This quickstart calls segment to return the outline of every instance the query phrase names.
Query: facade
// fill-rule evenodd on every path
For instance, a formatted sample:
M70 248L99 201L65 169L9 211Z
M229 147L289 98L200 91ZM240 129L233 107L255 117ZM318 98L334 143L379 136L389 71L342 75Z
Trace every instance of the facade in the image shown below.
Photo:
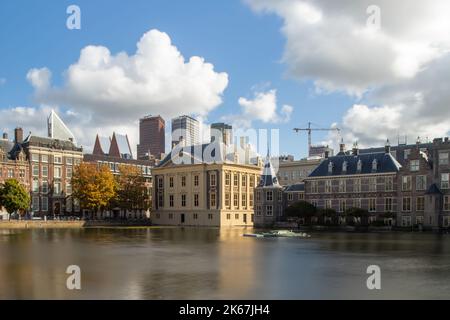
M29 164L30 171L29 176L31 187L32 211L35 216L43 216L52 215L56 216L71 215L80 215L80 207L76 200L71 197L72 191L71 180L74 168L77 165L81 162L83 157L82 148L76 146L73 142L34 136L30 135L21 143L16 143L14 148L18 149L23 149L27 157Z
M232 131L232 126L224 123L215 123L211 124L211 142L215 142L217 137L221 143L222 142L228 145L232 144L232 140L233 136Z
M120 173L120 166L124 165L127 166L133 166L137 168L142 172L142 176L144 177L146 186L146 191L151 202L152 196L152 187L153 183L152 178L152 174L153 162L146 160L139 160L116 157L108 155L89 154L85 154L83 158L84 162L97 164L98 166L105 165L109 167L114 176L118 176ZM119 208L115 208L110 212L105 213L107 218L142 218L146 217L148 212L141 210L137 212L125 212ZM84 216L94 217L91 213L85 211ZM94 216L97 218L105 218L100 216Z
M238 159L231 161L220 153L225 148L216 150L216 157L210 161L204 156L209 144L200 146L202 155L198 156L195 152L195 147L186 148L179 155L184 160L173 158L169 154L160 165L153 170L154 183L153 208L151 215L152 223L156 225L201 226L212 226L216 227L231 226L253 226L254 216L254 189L258 182L262 167Z
M161 156L165 154L165 123L164 119L160 116L148 116L140 119L139 132L139 143L137 146L137 159L147 158L151 155L157 159L161 159Z
M343 154L343 148L341 144L341 152L336 156L326 158L310 175L305 181L305 200L321 209L333 209L341 215L349 208L361 208L368 211L371 219L375 219L384 213L395 213L398 209L397 186L397 177L402 165L390 154L390 147L386 146L384 152L360 154L358 149L354 148L351 155Z
M320 164L323 159L313 159L291 160L291 158L287 158L290 160L284 161L280 161L278 170L277 174L278 180L281 185L285 186L302 183L316 167Z
M196 145L200 144L200 133L199 122L195 119L186 115L184 115L179 117L172 119L172 148L181 142L186 146Z

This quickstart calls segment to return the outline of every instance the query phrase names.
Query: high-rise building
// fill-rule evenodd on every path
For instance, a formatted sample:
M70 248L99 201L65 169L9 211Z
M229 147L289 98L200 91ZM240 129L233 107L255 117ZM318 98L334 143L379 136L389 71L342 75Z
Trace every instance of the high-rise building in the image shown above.
M195 119L186 115L184 115L179 117L172 119L172 147L176 146L178 143L183 142L183 144L187 146L192 145L196 145L200 143L200 135L199 122Z
M232 141L232 126L224 123L214 123L212 124L211 125L211 142L214 142L218 137L220 141L228 145L230 145Z
M160 116L148 116L140 119L140 132L139 143L137 146L137 158L140 159L147 158L151 155L158 159L161 159L161 154L165 154L165 123L164 119Z
M48 137L52 139L54 139L66 141L70 141L74 142L74 136L70 130L56 113L53 109L48 119Z

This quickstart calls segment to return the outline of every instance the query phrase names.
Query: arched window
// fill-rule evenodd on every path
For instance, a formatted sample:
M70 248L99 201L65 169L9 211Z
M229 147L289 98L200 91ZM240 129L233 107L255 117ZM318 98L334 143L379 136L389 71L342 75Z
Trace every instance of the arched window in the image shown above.
M342 170L345 174L347 171L348 165L347 161L344 161L342 166Z
M362 171L362 161L359 159L357 163L357 171L360 172Z
M375 158L372 162L372 171L377 171L377 164L378 164L376 159Z
M328 173L332 174L333 168L333 164L331 161L328 165Z

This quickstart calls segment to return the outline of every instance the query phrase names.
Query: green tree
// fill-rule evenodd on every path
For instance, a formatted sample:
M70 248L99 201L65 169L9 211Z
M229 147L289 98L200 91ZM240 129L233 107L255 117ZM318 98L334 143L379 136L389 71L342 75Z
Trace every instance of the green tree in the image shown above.
M319 218L319 222L320 220L324 225L325 223L325 218L331 218L332 223L330 224L337 224L337 211L331 208L326 208L324 209L319 209L317 210L317 214Z
M357 208L354 207L350 208L345 211L346 223L350 225L354 225L355 221L355 218L360 220L362 225L368 225L368 220L369 214L367 210L361 208Z
M315 206L310 203L306 201L300 201L293 204L285 209L285 215L290 218L294 218L297 222L298 226L300 226L300 222L303 218L306 223L307 224L311 224L311 218L316 214L317 210Z
M26 211L30 206L30 195L27 191L24 186L19 183L16 179L10 179L5 181L5 183L0 186L0 207L4 207L9 214L18 212L22 217Z
M73 193L73 198L79 200L82 208L88 209L97 212L105 210L116 195L116 181L108 166L104 165L100 166L90 163L82 163L75 168L72 179Z
M146 210L150 207L150 202L149 195L147 191L146 181L141 172L137 167L126 165L121 165L119 168L119 175L117 179L117 202L120 207L124 209L137 211L138 210Z

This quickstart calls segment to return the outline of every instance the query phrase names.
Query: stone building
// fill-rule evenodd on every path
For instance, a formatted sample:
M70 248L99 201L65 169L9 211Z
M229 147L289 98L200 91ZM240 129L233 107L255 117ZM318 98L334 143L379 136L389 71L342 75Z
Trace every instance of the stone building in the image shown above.
M283 160L279 161L278 166L277 176L278 180L281 185L285 186L302 183L316 167L320 164L323 159L321 158L315 158L298 160L294 160L291 158L287 158L287 160Z
M246 161L245 157L239 158L238 154L228 154L223 143L215 142L209 144L184 147L178 151L174 151L163 160L153 171L154 184L153 209L151 215L152 223L156 225L201 226L212 226L216 227L231 226L253 226L254 216L254 189L258 182L261 172L258 160L254 163Z
M391 155L390 145L386 145L384 152L360 154L357 148L353 148L351 156L345 153L345 146L341 143L341 151L335 156L326 158L305 180L305 199L318 208L335 210L339 213L344 213L347 209L352 207L366 209L374 220L381 213L392 213L397 212L397 177L402 165Z

